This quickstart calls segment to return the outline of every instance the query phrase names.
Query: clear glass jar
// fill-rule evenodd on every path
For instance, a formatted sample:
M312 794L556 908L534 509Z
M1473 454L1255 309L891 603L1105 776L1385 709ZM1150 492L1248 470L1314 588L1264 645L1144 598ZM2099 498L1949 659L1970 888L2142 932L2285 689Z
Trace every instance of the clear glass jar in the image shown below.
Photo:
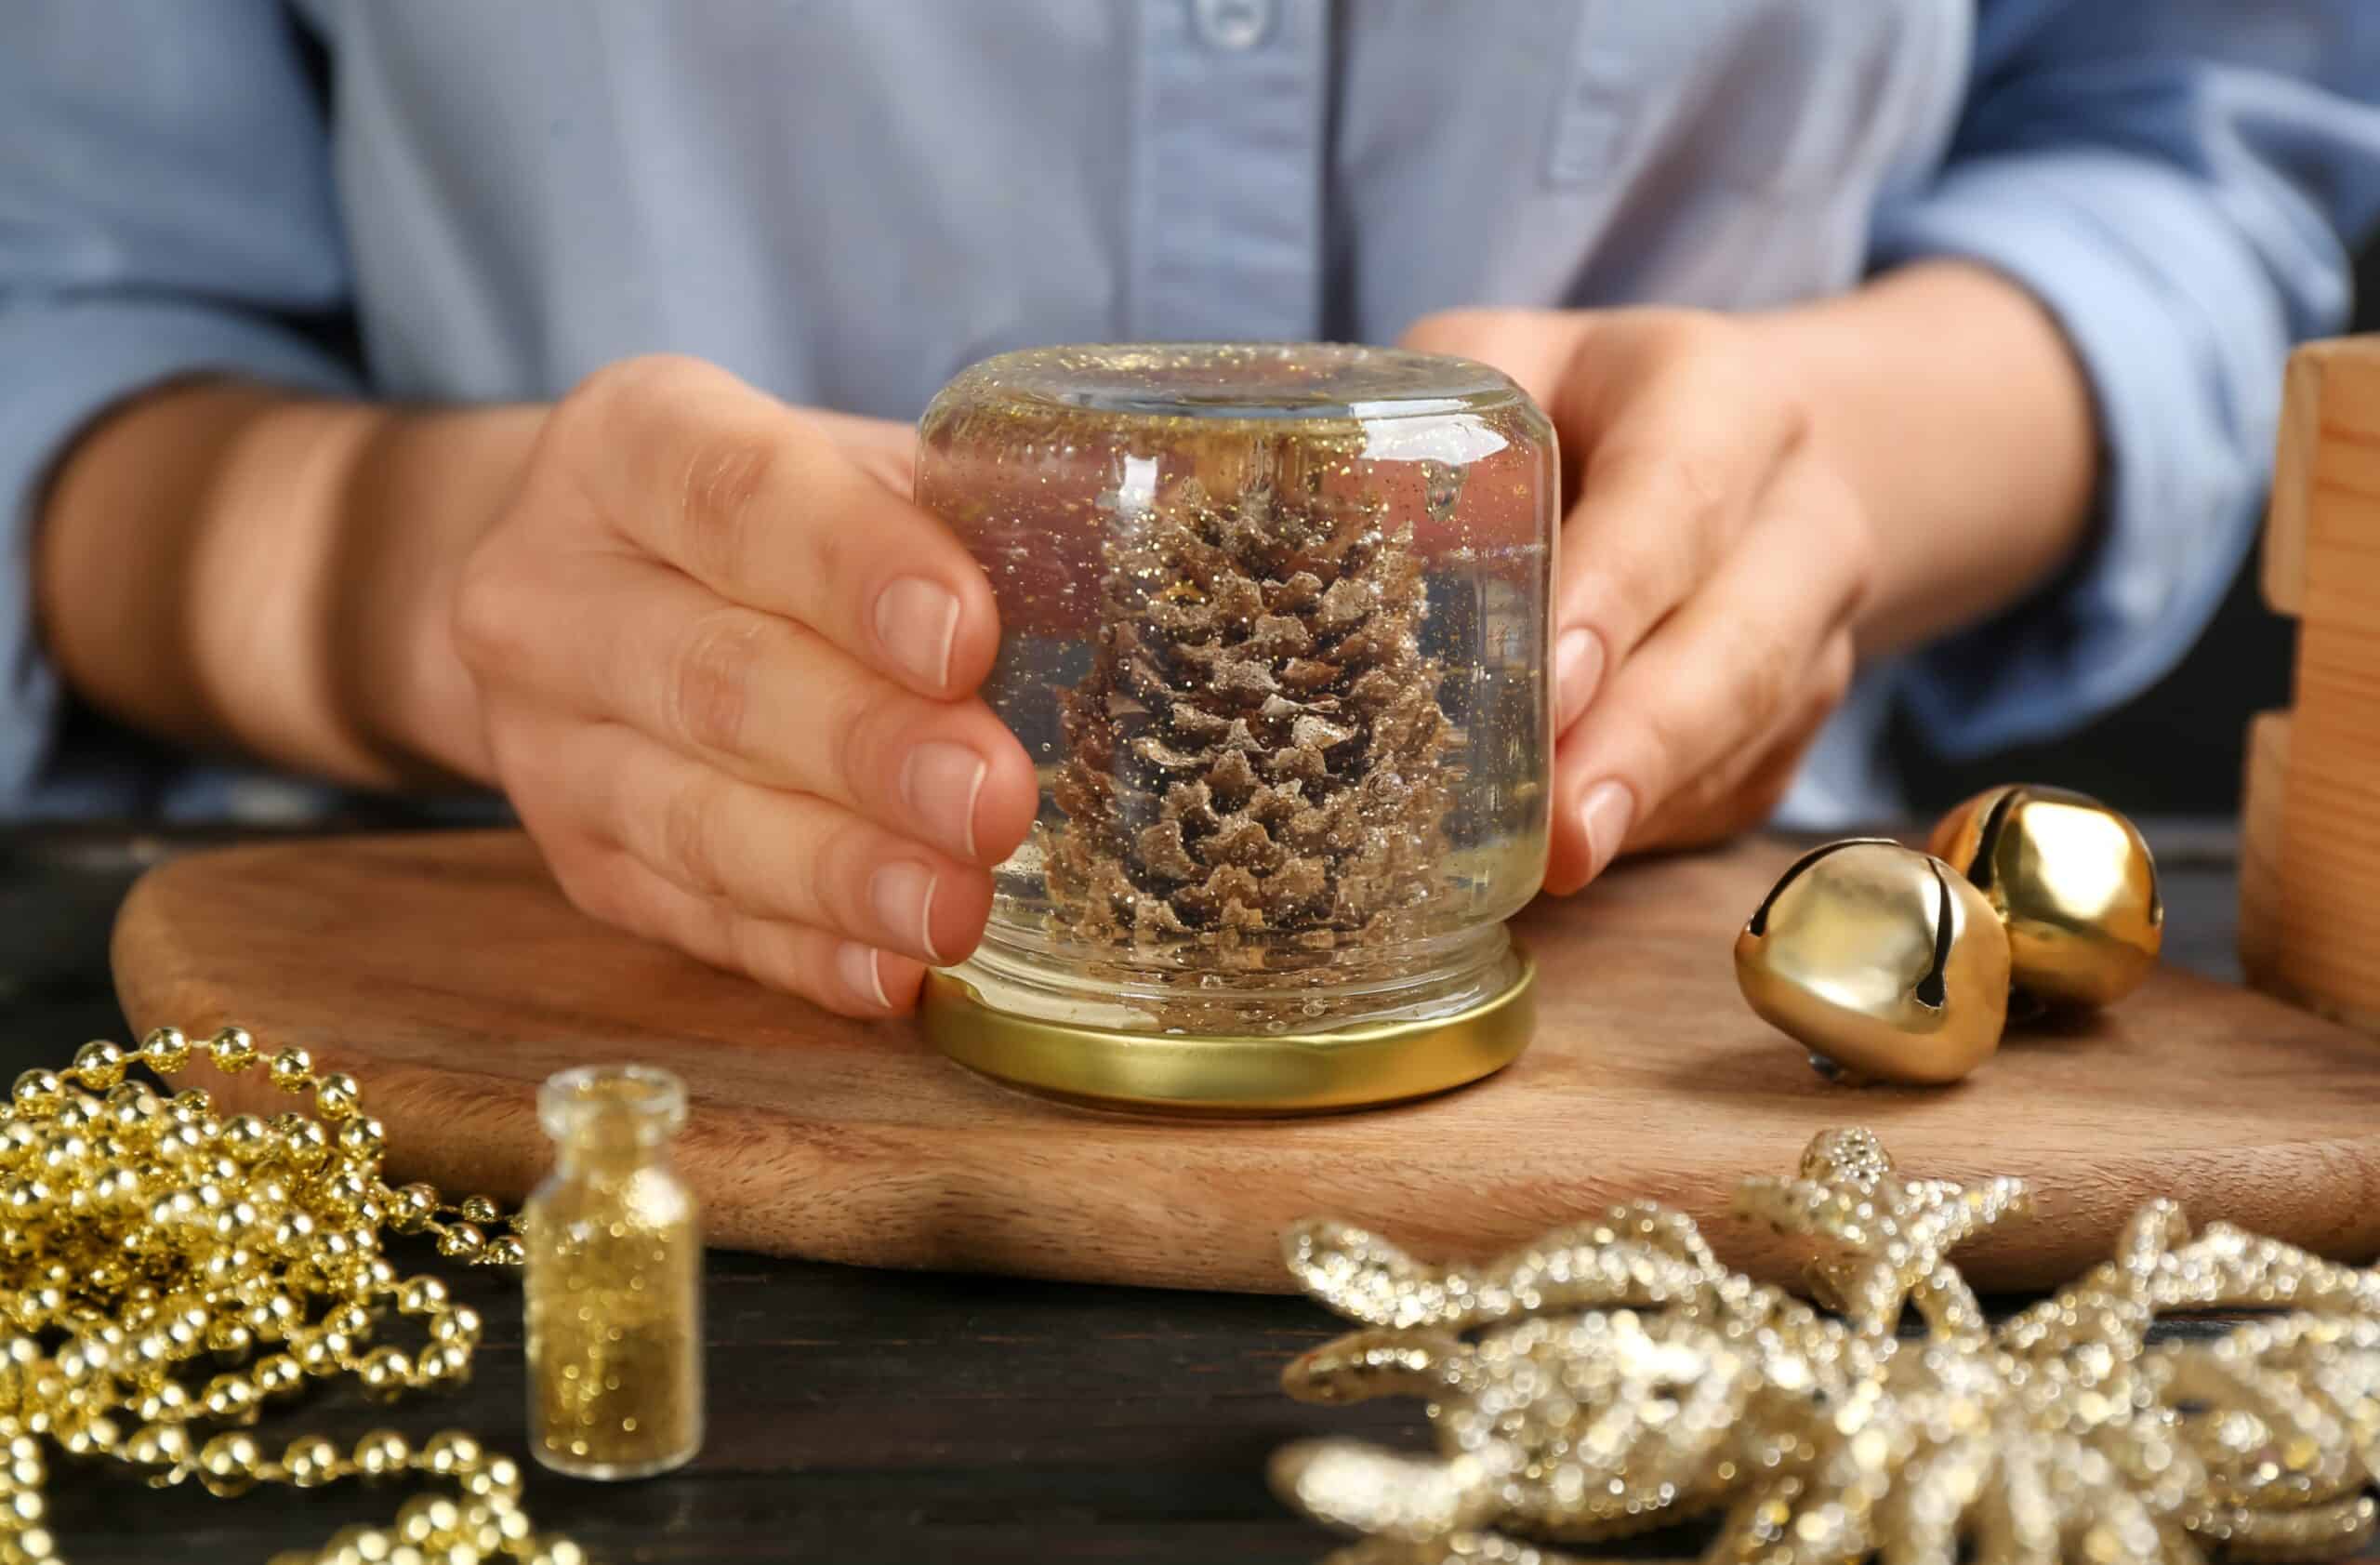
M1041 781L1039 816L1026 842L998 872L989 929L977 953L929 988L929 1028L970 1064L1054 1090L1189 1107L1336 1107L1448 1085L1449 1069L1358 1072L1315 1096L1314 1045L1390 1031L1409 1067L1417 1038L1497 1005L1508 1049L1527 970L1501 926L1539 888L1546 857L1551 716L1547 647L1557 489L1554 438L1541 412L1503 375L1465 360L1344 345L1192 345L1051 348L991 358L951 381L923 416L916 496L969 544L997 592L1004 640L984 696L1028 748ZM1308 1082L1286 1098L1250 1084L1248 1063L1263 1054ZM1117 1041L1236 1041L1239 1048L1118 1054ZM1457 1075L1494 1068L1474 1047ZM1108 1064L1085 1067L1081 1051L1097 1041Z
M524 1295L531 1448L539 1463L570 1476L602 1479L639 1479L673 1469L694 1457L703 1440L701 1240L694 1197L671 1166L669 1148L687 1110L682 1085L668 1071L629 1066L572 1069L550 1078L538 1093L539 1121L556 1147L556 1166L523 1206Z

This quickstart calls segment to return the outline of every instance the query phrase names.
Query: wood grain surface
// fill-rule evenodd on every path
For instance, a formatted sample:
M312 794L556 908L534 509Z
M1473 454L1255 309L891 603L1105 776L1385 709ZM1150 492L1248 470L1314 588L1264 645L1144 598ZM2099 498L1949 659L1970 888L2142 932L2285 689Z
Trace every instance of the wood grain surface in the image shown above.
M594 1060L650 1060L684 1076L695 1107L681 1150L715 1244L846 1262L1194 1287L1272 1290L1283 1285L1274 1236L1292 1218L1325 1212L1377 1225L1423 1252L1483 1253L1627 1197L1649 1196L1688 1210L1735 1263L1778 1277L1784 1253L1724 1216L1737 1178L1788 1169L1812 1133L1843 1122L1872 1125L1907 1164L1950 1177L2020 1172L2035 1181L2040 1214L1962 1251L1970 1277L1991 1290L2045 1286L2104 1256L2124 1215L2153 1194L2344 1258L2380 1250L2380 1051L2367 1039L2252 992L2167 970L2113 1014L2017 1035L1968 1082L1941 1091L1829 1086L1740 1003L1728 962L1732 933L1796 850L1775 841L1626 868L1580 897L1536 906L1515 924L1541 962L1540 1033L1527 1055L1496 1079L1444 1098L1383 1111L1298 1121L1190 1122L1109 1114L1028 1098L969 1075L929 1051L907 1024L850 1023L590 922L561 900L523 837L469 832L265 845L192 855L149 874L125 903L113 941L118 990L132 1026L245 1024L269 1046L296 1041L359 1079L405 1174L514 1198L537 1178L546 1152L532 1109L535 1084L552 1070ZM224 1083L244 1107L274 1105L257 1072Z

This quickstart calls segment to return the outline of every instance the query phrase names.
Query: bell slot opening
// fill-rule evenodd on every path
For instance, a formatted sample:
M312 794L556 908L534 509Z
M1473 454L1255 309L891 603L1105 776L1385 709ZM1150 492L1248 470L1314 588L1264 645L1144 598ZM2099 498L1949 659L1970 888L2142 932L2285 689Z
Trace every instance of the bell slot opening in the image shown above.
M1932 965L1914 988L1914 996L1920 1004L1931 1010L1940 1010L1947 1001L1946 974L1953 935L1954 907L1952 895L1939 867L1928 864L1937 889L1937 900Z
M1977 844L1970 863L1965 868L1966 878L1979 890L1989 892L1993 882L1997 843L2009 813L2019 800L2024 790L2018 788L2008 788L1992 804L1978 834Z

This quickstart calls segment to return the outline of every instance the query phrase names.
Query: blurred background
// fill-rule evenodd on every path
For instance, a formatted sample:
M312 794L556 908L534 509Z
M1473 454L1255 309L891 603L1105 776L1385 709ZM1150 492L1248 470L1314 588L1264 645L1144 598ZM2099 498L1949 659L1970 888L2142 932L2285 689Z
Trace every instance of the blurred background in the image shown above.
M1931 754L1904 728L1894 738L1920 818L1982 789L2016 778L2051 782L2121 802L2125 810L2139 815L2230 815L2239 807L2246 726L2254 712L2289 705L2294 626L2268 611L2260 592L2261 552L2248 558L2218 615L2187 659L2156 686L2082 732L2055 742L2020 747L1954 764ZM2380 331L2380 234L2365 245L2359 266L2356 332Z

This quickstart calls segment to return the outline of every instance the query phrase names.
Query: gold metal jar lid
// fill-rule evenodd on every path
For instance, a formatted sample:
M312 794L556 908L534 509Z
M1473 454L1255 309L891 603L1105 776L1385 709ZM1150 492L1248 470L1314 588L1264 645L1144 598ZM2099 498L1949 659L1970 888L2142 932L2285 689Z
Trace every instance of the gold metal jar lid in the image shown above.
M929 972L919 1016L925 1036L951 1060L985 1075L1026 1090L1104 1106L1185 1114L1266 1115L1322 1112L1378 1106L1435 1094L1484 1078L1514 1061L1527 1045L1535 1025L1534 961L1515 944L1501 964L1505 981L1493 996L1445 1015L1279 1035L1169 1034L1055 1023L995 1008L964 978L949 972Z

